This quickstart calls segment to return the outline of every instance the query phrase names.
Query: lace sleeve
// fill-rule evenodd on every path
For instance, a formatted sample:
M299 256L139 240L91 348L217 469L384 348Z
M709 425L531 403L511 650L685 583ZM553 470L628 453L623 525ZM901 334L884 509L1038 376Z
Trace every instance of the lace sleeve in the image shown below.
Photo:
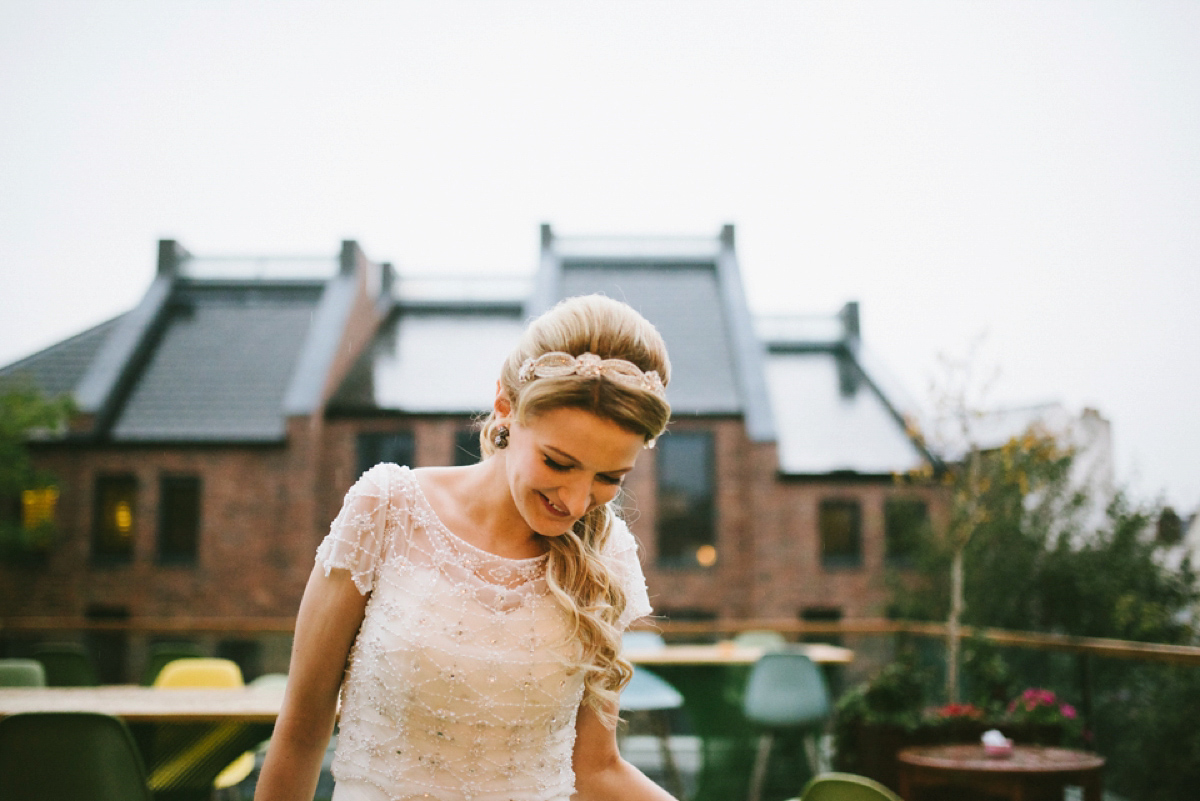
M617 622L617 628L623 632L634 620L647 616L652 612L645 580L637 552L637 542L624 521L618 519L613 522L613 528L605 548L605 555L615 578L623 588L626 595L626 606Z
M375 569L384 545L389 501L389 474L387 465L380 464L365 472L346 494L342 507L317 551L316 560L324 569L327 576L334 567L349 570L357 589L364 595L371 591L375 578Z

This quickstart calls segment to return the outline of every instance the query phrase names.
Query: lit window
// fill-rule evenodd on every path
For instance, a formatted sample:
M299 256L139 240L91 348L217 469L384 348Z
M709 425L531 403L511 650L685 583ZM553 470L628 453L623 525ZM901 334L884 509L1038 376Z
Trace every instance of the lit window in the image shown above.
M819 525L821 541L821 558L823 566L834 567L856 567L862 564L861 541L861 505L857 500L847 499L828 499L821 502L819 512Z
M25 490L22 494L22 525L24 529L31 530L54 524L59 491L57 487L46 487L48 488Z
M711 567L716 564L718 554L715 545L714 474L714 455L713 434L708 431L673 431L659 437L656 450L657 478L657 545L659 565L665 567Z
M136 504L137 482L133 475L103 475L96 478L93 532L93 555L97 560L121 562L131 560L133 552L133 539L136 517Z

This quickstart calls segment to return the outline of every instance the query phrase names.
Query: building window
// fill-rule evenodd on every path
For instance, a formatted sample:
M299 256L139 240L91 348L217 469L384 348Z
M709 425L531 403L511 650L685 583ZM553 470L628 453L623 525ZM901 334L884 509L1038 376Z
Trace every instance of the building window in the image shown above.
M412 431L399 431L397 432L376 432L359 434L357 441L357 463L359 476L379 463L394 463L400 465L413 466L415 455L415 439Z
M912 498L890 498L885 501L884 509L885 527L885 547L886 559L893 564L903 565L912 563L919 545L929 527L929 515L927 503L923 500Z
M480 431L473 427L458 430L455 435L455 443L453 465L458 466L464 466L476 464L481 460Z
M21 514L22 526L27 532L53 526L56 518L56 510L59 493L58 488L53 486L39 489L31 489L22 491Z
M821 502L819 510L819 525L821 541L821 553L822 565L828 567L856 567L862 565L861 535L862 519L860 502L852 499L826 499Z
M197 476L163 476L160 481L158 547L158 558L161 563L178 564L194 564L197 558L201 499L201 482Z
M718 562L718 554L715 541L714 476L714 446L712 433L707 431L674 431L659 437L656 451L657 475L657 539L658 565L665 567L710 568Z
M94 508L92 554L95 560L105 562L130 562L133 554L133 539L136 509L137 480L132 474L98 475L95 485L95 504Z

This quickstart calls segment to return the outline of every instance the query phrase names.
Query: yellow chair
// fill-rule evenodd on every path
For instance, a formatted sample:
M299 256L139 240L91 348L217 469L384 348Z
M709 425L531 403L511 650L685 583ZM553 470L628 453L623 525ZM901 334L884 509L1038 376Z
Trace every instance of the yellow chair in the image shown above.
M166 664L159 672L152 686L160 688L230 688L244 686L245 682L239 666L231 660L219 658L197 657L188 657L174 660Z
M173 660L165 665L156 678L153 686L159 688L229 688L245 686L245 682L240 667L233 661L221 658L191 657ZM226 724L218 727L192 747L167 764L154 771L150 778L151 787L156 787L174 779L175 775L191 764L198 755L215 746L236 730L236 724ZM254 752L247 751L220 772L213 782L214 788L223 789L238 784L250 775L256 765Z

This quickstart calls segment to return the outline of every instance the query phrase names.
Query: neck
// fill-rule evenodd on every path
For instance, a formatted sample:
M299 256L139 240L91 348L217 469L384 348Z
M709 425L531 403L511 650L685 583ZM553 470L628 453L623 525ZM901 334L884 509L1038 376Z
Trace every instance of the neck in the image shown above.
M511 494L504 469L504 453L498 453L463 471L462 480L458 487L457 500L463 516L472 528L472 534L480 538L476 544L493 553L508 555L515 554L515 558L540 555L544 549L535 540L535 535L519 512Z

